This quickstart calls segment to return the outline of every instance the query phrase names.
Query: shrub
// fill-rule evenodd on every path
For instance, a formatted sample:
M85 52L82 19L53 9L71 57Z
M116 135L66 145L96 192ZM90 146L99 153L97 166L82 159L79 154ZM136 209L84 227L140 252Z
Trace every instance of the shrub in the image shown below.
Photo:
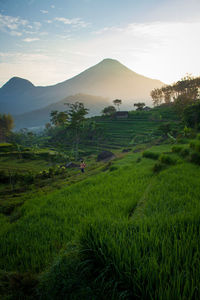
M177 161L173 158L170 156L166 154L161 154L159 158L160 162L168 165L175 165Z
M44 178L48 178L49 176L49 174L47 170L43 170L42 173L42 177Z
M165 168L165 165L160 162L156 162L154 166L153 167L153 171L154 173L158 173Z
M28 184L32 184L34 182L35 176L30 172L26 174L23 176L24 183L28 185Z
M21 152L22 157L25 159L29 159L33 160L37 158L35 154L32 152Z
M47 161L50 157L51 159L51 154L48 152L42 152L38 154L39 157L43 159L47 159Z
M117 170L118 170L118 167L116 166L111 166L109 169L110 172Z
M137 163L141 162L142 158L140 157L138 157L136 161L136 163Z
M1 170L0 173L0 182L3 183L8 183L9 182L9 178L8 174L5 174L7 173L3 170Z
M198 140L194 140L190 142L190 148L198 152L200 152L200 141Z
M191 141L189 145L191 149L195 150L195 141Z
M23 184L24 178L23 174L21 174L17 172L16 171L13 175L12 173L12 182L15 183L20 182L20 180Z
M179 146L177 145L172 147L172 152L176 153L180 153L182 150L183 149L182 146Z
M181 156L184 157L188 156L190 152L191 151L187 148L183 148L180 153Z
M195 150L198 152L200 152L200 142L198 140L195 145Z
M49 176L53 178L55 174L55 171L53 167L50 167L49 170Z
M0 143L0 152L7 153L12 151L15 150L15 146L13 144L7 143Z
M159 157L159 153L155 153L150 151L144 151L142 155L144 156L142 157L144 157L157 160Z
M112 165L112 163L110 160L102 169L102 171L106 171L109 170Z
M190 160L191 162L196 164L199 165L200 165L200 153L194 152L191 154Z

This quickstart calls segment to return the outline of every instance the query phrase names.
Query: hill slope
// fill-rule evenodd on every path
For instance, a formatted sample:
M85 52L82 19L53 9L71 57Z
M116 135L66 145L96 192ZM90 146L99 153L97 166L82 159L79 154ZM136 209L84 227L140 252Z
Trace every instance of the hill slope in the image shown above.
M73 78L52 86L42 87L36 87L27 80L15 77L9 80L0 90L0 108L1 112L16 114L20 114L37 109L43 108L48 105L57 102L65 97L79 93L94 95L104 97L108 97L111 99L120 98L127 101L132 100L138 101L139 100L148 100L150 105L150 91L154 88L159 88L164 84L158 80L151 79L138 74L132 71L117 61L112 59L105 59L96 65L86 70Z
M0 215L1 230L0 267L6 271L16 271L20 272L17 278L24 272L43 273L40 277L39 295L41 299L110 299L135 299L199 299L200 294L199 277L199 250L200 244L199 235L200 227L199 223L200 209L199 197L200 193L199 177L200 173L200 167L183 161L174 166L168 166L158 174L154 174L151 170L156 161L144 158L138 162L139 153L130 153L121 160L114 161L111 168L94 176L85 179L86 174L78 176L82 181L71 186L65 186L60 190L48 195L40 193L30 198L21 208L20 218L11 224L4 215ZM170 144L152 148L154 152L170 151ZM25 282L21 280L12 293L21 292L19 288ZM48 266L57 255L61 255L51 267ZM87 298L86 293L92 293Z
M108 99L101 97L88 95L79 93L75 95L66 97L65 99L49 105L43 108L29 112L19 115L15 115L14 117L15 125L15 129L18 129L26 127L27 128L33 127L42 126L49 122L50 122L50 115L51 111L55 110L59 111L63 111L67 110L67 106L64 104L69 103L73 103L77 101L82 102L84 103L87 108L90 107L89 113L88 116L99 115L104 107L108 105L109 103Z

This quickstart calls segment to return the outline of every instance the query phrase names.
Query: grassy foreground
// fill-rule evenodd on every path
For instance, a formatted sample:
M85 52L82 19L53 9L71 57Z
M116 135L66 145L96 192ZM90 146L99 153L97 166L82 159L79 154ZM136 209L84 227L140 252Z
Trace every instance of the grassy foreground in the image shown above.
M6 216L0 214L0 245L1 293L9 299L149 299L200 299L200 273L199 269L200 257L200 243L199 239L200 227L200 167L181 159L176 165L167 166L159 173L155 173L151 170L155 164L155 160L147 158L141 158L141 153L129 153L122 160L117 160L106 170L73 185L64 187L60 190L50 194L41 193L29 199L19 208L21 216L16 222L10 223ZM154 147L153 152L169 152L171 148L168 144Z

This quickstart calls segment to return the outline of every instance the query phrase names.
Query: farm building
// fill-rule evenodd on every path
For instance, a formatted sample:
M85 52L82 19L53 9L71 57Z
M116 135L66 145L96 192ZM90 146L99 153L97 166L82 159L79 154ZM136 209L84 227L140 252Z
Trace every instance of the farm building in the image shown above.
M126 118L124 119L128 118L128 111L119 111L115 113L115 118L119 119Z

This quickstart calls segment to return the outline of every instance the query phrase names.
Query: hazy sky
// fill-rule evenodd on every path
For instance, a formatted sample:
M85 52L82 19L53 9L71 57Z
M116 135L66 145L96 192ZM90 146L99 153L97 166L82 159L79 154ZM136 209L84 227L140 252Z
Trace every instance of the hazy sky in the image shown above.
M173 82L185 76L186 73L191 73L195 76L200 76L200 0L41 0L0 0L0 87L13 76L18 76L29 80L36 85L51 85L65 80L77 74L105 58L112 58L118 60L137 73L169 83Z

